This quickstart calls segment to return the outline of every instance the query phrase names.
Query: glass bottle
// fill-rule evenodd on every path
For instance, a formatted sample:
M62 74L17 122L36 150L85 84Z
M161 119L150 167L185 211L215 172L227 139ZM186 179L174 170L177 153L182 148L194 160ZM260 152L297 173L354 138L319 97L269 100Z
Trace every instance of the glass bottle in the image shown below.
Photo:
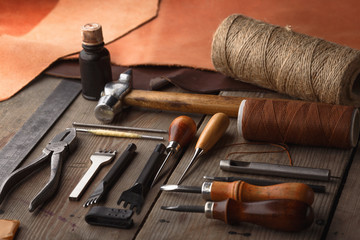
M80 71L82 87L82 94L85 99L92 100L98 100L103 90L106 83L112 81L112 76L109 51L104 47L104 43L103 39L102 28L100 24L94 23L84 24L81 29L82 37L82 45L83 49L79 55Z

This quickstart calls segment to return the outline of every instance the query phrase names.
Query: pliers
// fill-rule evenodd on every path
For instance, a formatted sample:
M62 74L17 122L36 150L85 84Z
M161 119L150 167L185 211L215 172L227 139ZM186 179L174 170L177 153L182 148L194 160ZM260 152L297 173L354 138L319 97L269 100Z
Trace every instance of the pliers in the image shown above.
M74 150L76 146L76 131L74 128L70 128L56 135L47 145L43 150L41 156L32 163L26 166L15 171L9 176L5 180L2 184L0 188L0 205L8 193L12 190L14 186L43 167L51 160L51 171L49 180L42 190L39 192L31 202L29 206L29 211L32 212L38 207L48 200L54 195L57 190L59 185L62 165L68 156L70 152Z

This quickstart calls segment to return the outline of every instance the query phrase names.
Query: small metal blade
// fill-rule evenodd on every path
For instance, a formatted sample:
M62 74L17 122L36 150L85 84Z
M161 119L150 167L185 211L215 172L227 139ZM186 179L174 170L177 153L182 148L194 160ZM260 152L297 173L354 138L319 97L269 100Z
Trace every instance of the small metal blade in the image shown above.
M160 190L167 191L179 192L194 193L201 193L201 187L191 186L172 185L171 185L164 185L160 187Z
M205 211L204 206L190 206L178 205L176 206L161 206L162 211L163 210L167 210L181 212L193 212L204 213Z
M185 170L178 181L177 185L178 184L182 184L181 183L183 180L187 172L193 164L197 158L198 159L204 152L204 150L200 148L196 148L195 151L194 155L193 156Z

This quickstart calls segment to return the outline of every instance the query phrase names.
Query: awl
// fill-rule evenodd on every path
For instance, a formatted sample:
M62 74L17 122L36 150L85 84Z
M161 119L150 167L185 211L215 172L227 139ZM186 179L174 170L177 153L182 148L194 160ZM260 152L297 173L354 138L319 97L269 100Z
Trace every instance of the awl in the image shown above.
M295 232L303 230L309 227L313 223L314 215L312 208L307 204L301 201L282 199L253 202L241 202L230 199L219 202L206 202L205 206L162 206L161 209L182 212L194 212L205 213L206 218L209 218L221 220L228 224L240 224L243 222L248 222L272 229L282 231L288 231Z
M314 192L308 185L301 183L284 183L268 186L258 186L247 183L243 181L225 182L219 182L215 181L213 182L204 182L201 187L173 185L164 185L159 189L166 191L182 192L197 193L201 193L203 198L206 200L217 201L221 201L229 198L234 200L246 202L263 201L273 199L286 199L302 201L310 205L314 202Z
M185 175L192 165L196 159L197 159L202 155L211 149L216 143L223 135L228 127L229 123L229 119L227 115L223 113L215 113L217 114L213 115L205 127L200 136L195 147L195 152L193 156L185 170L178 181L179 185L182 181Z
M180 116L175 118L170 125L169 130L169 142L166 148L167 155L155 176L151 187L154 185L167 161L167 160L177 153L183 148L189 144L194 137L196 133L197 129L196 125L193 119L187 116Z

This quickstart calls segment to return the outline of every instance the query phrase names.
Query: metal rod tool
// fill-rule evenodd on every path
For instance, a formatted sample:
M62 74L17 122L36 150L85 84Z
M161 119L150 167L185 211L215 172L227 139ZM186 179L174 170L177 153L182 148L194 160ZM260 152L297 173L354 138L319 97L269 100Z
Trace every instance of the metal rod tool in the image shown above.
M274 164L255 162L250 162L230 160L220 160L220 168L225 171L252 174L268 175L275 176L313 180L329 181L330 177L330 170L326 169L312 168L305 167L289 166Z
M209 181L218 181L229 182L238 181L240 180L246 182L250 184L261 186L266 186L284 183L286 182L261 179L246 178L240 177L216 177L204 176L203 178ZM306 184L315 192L318 193L324 193L327 191L326 190L325 186L321 185Z
M87 200L84 204L83 207L87 207L93 204L95 204L103 200L108 192L125 170L135 155L136 145L132 143L128 145L128 146L110 170Z
M21 164L49 130L60 116L61 116L81 91L81 84L77 81L65 80L64 78L60 83L53 91L24 124L21 128L6 145L1 148L0 153L0 184Z
M140 135L140 134L124 132L111 130L94 129L88 130L90 129L82 129L76 128L77 133L78 132L82 132L89 133L96 135L103 136L117 137L124 138L138 138L145 139L160 140L164 140L164 138L162 137L156 136Z
M73 126L76 127L88 127L97 128L112 129L123 130L140 131L147 132L162 133L166 133L169 131L161 129L143 128L136 127L122 126L109 125L99 124L93 124L83 123L73 122Z
M229 123L229 119L228 116L223 113L215 113L217 114L213 115L205 127L200 136L195 147L195 152L193 156L185 170L179 179L177 184L181 183L186 173L192 165L196 159L197 159L202 155L211 149L216 143L223 135L228 127Z
M285 183L269 186L256 186L242 181L226 182L219 182L215 181L213 182L204 182L201 187L173 185L164 185L159 189L166 191L200 193L205 200L220 201L230 198L237 201L250 202L274 199L286 199L302 201L310 205L314 202L314 192L308 185L301 183Z
M153 186L158 178L160 173L165 165L168 159L180 151L180 149L188 145L194 137L196 133L197 129L195 122L190 117L184 116L180 116L175 118L170 125L169 130L169 142L166 149L167 153L166 157L155 176L152 185Z
M162 206L161 209L166 210L182 212L196 212L205 213L206 218L209 218L221 220L228 224L240 224L243 222L248 222L272 229L282 231L297 232L307 228L314 222L314 216L313 209L307 204L303 202L294 200L282 199L271 200L255 202L241 202L230 199L219 202L206 202L205 206L185 206L181 205L175 206Z

